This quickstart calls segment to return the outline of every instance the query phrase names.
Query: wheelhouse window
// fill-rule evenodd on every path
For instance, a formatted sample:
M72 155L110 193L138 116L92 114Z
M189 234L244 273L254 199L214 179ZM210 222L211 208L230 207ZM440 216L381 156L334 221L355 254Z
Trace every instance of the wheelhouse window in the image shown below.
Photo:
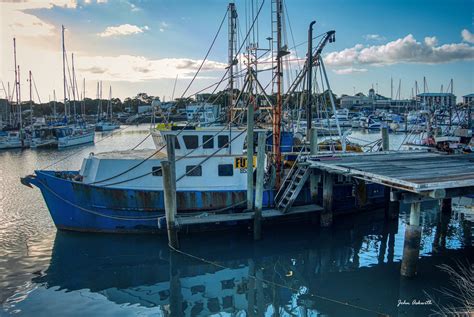
M228 135L219 135L218 138L218 147L221 148L228 148L229 146L229 139Z
M233 176L233 165L231 164L220 164L222 165L218 165L218 175L221 176Z
M213 135L204 135L203 138L203 148L206 149L210 149L214 148L214 139Z
M185 145L187 149L194 149L198 148L198 136L196 135L186 135L182 137Z
M161 166L156 166L152 167L152 176L162 176L163 174Z
M193 165L189 165L191 166L186 166L186 176L202 176L202 166L198 165L199 166Z

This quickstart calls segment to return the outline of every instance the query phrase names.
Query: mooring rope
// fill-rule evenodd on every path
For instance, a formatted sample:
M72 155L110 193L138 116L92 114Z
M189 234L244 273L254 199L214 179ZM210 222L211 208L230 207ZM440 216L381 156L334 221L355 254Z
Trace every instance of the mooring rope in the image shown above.
M389 317L390 315L388 314L347 302L342 301L324 296L310 293L308 293L309 296L319 299L359 310L368 312L376 314L381 317ZM213 261L208 260L178 249L177 249L169 244L168 245L171 250L188 257L214 266L223 269L227 269L232 270L232 268L223 265ZM255 280L259 280L264 283L278 287L285 288L294 292L299 292L299 289L278 283L263 278L259 278L253 274L248 274L248 277Z

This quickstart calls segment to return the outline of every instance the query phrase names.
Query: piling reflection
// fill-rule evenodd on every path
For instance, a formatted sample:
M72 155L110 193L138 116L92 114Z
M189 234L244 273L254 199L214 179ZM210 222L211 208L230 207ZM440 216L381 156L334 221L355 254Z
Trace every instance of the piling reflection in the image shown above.
M461 231L445 229L449 226L443 216L424 219L426 225L432 220L434 228L430 234L423 232L425 241L432 241L434 254L420 258L418 279L411 281L401 280L399 259L403 246L403 229L397 221L383 221L383 210L381 215L370 214L367 219L349 219L333 228L321 230L311 226L294 228L282 227L264 230L264 240L254 244L251 236L244 233L199 235L181 241L182 250L206 261L170 252L165 237L121 235L89 235L61 232L57 232L49 268L40 276L32 280L40 287L71 292L86 290L102 295L106 301L120 305L134 305L149 309L158 309L164 316L205 316L225 312L237 315L258 316L306 316L322 313L332 316L371 316L380 312L391 315L414 315L431 311L429 307L396 307L399 299L426 299L424 291L450 285L447 280L440 284L441 274L434 266L449 259L473 259L473 250L469 246L453 251L446 243L448 237Z

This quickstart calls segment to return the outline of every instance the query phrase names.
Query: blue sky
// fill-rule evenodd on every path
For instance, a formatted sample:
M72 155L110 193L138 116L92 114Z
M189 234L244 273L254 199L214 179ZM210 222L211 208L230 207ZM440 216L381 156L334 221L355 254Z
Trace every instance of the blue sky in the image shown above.
M1 58L0 78L4 83L13 81L12 37L17 36L19 62L24 72L31 68L43 100L47 100L55 88L58 99L62 98L61 87L60 24L67 26L66 41L68 53L75 52L78 82L86 77L86 95L94 97L97 80L103 80L105 88L112 84L114 95L122 98L144 92L170 99L176 75L178 79L175 97L182 93L199 63L204 56L225 13L228 2L215 0L190 1L140 0L135 1L89 0L28 1L21 3L5 3L0 0L1 28ZM381 94L390 96L390 76L394 79L396 89L401 78L402 97L409 97L415 80L421 83L425 75L431 92L438 92L442 83L446 89L450 79L454 78L454 93L459 96L474 92L474 46L473 25L474 1L450 1L389 1L293 0L285 3L294 37L294 44L287 23L288 47L306 41L308 23L317 20L315 35L330 30L336 30L336 41L325 48L324 54L330 81L335 94L365 92L374 84ZM216 81L222 75L227 58L226 23L209 57L210 63L189 91L196 91ZM260 46L267 47L266 37L270 36L270 0L266 0L258 21ZM246 11L250 11L250 5L260 5L263 0L236 0L241 32L245 33ZM303 57L307 46L298 46L298 55Z

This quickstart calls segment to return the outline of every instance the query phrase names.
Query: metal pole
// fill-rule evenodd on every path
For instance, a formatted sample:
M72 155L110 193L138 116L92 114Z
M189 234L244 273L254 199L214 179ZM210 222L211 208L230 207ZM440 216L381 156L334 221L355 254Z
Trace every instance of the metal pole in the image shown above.
M261 240L261 224L263 201L263 192L264 178L265 148L266 134L261 131L258 135L257 172L256 179L255 202L254 227L254 240Z
M311 197L313 202L316 202L318 189L318 184L320 179L320 175L317 175L312 172L310 176L310 187ZM313 127L313 128L310 129L310 154L315 156L318 152L318 140L317 129Z
M64 110L66 118L68 117L69 113L68 108L66 104L67 97L66 86L66 77L65 58L66 60L65 51L65 43L64 34L65 28L63 24L62 27L62 47L63 67L63 83L64 103Z
M327 86L330 98L332 109L335 116L335 119L339 137L341 138L341 144L343 144L342 139L344 137L342 134L338 118L334 99L327 75L323 61L323 60L320 55L319 59L321 67L323 71L324 76ZM345 150L343 147L343 152L345 152Z
M30 69L29 74L29 88L30 106L30 124L33 124L33 117L32 94L32 73Z
M307 113L306 112L307 120L307 129L306 134L308 138L310 135L310 131L312 127L312 66L313 62L312 49L313 26L317 21L312 21L309 26L308 35L308 41L307 64L307 92L308 96Z
M277 36L276 73L277 89L276 104L273 110L273 148L274 162L276 169L276 186L279 187L280 180L281 164L281 151L280 147L281 139L281 122L282 100L282 59L283 55L282 48L282 34L281 30L282 18L281 19L282 11L282 0L276 0L276 20Z

